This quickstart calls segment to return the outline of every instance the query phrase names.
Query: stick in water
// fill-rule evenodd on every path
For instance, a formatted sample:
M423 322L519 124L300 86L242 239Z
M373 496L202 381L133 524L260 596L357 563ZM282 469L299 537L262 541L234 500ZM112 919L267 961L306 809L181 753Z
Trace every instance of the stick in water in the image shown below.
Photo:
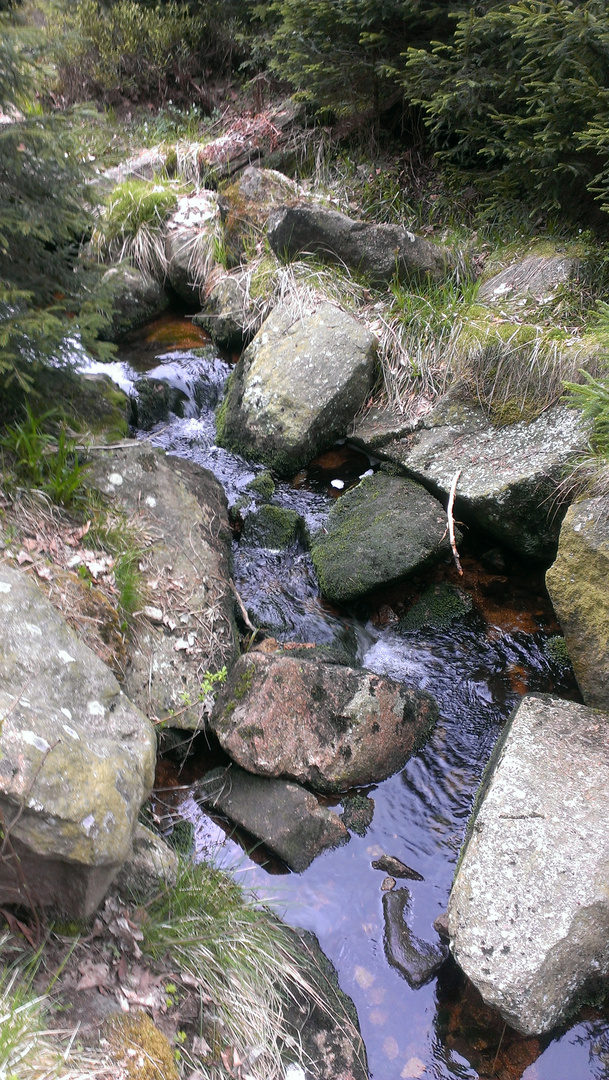
M453 509L458 481L462 471L460 468L455 474L452 481L447 508L447 514L450 542L456 567L460 575L463 575L463 570L460 561L455 538L455 529L453 513Z

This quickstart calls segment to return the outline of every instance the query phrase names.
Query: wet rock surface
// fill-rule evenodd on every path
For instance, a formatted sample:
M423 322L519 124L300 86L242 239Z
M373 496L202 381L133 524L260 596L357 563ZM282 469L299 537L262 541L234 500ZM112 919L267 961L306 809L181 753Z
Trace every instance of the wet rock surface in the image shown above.
M563 631L569 657L585 702L591 707L609 710L609 594L606 586L609 576L609 497L596 497L579 501L570 507L562 524L556 561L546 574L546 584Z
M577 410L559 406L548 410L533 422L521 422L500 428L492 426L481 409L458 401L449 396L424 418L417 430L408 436L385 445L378 454L401 467L441 498L447 498L455 475L459 471L454 515L462 520L477 523L522 556L542 561L551 558L555 552L566 499L557 490L565 469L578 453L584 452L588 444L589 428Z
M124 263L105 272L100 287L100 296L106 305L111 304L113 311L110 326L101 330L99 335L102 340L118 341L125 333L143 324L163 312L169 306L169 300L162 286L154 280L128 264Z
M237 652L237 636L233 616L233 596L229 572L231 539L228 523L225 496L219 484L208 471L184 459L171 458L141 443L125 449L92 455L91 481L146 532L149 538L145 586L149 594L149 606L160 608L160 620L143 619L131 649L124 684L127 693L149 717L170 718L173 727L198 730L204 722L204 703L200 699L201 682L207 670L216 671L232 662Z
M268 236L271 246L280 258L292 258L302 253L313 254L326 261L337 262L367 276L377 285L387 285L396 274L403 280L415 277L429 277L435 280L443 279L455 263L454 253L397 225L375 225L353 220L338 211L306 203L280 208L269 217Z
M245 520L241 535L241 543L250 547L263 547L274 550L288 548L304 536L304 524L300 515L295 511L273 505L263 504L257 511L249 513Z
M241 347L248 333L248 326L253 316L253 312L248 302L245 287L238 274L221 276L211 287L202 311L193 318L194 323L203 327L220 347L231 349L237 349Z
M606 820L609 809L609 716L551 695L529 695L515 710L493 753L474 807L449 903L449 926L452 950L460 966L480 991L486 1003L498 1009L509 1025L526 1034L540 1034L558 1025L588 992L609 974L609 908L606 885L609 866Z
M268 464L281 475L291 475L346 432L349 423L363 402L372 384L375 356L375 337L351 316L325 300L314 313L297 318L290 310L279 308L272 312L241 358L230 380L227 396L217 416L218 443L245 456Z
M301 872L324 850L336 847L348 841L349 834L337 815L319 804L314 795L293 782L256 776L233 765L227 768L219 768L205 775L196 786L196 797L210 808L219 811L236 824L245 829L277 855L294 871Z
M162 889L175 887L178 876L178 859L174 850L159 836L138 822L133 837L133 851L122 867L114 883L115 888L125 899L149 900Z
M112 672L75 635L34 582L21 573L4 565L0 566L0 769L0 806L14 855L0 859L0 896L1 902L50 905L71 916L86 916L95 909L130 852L139 809L153 784L156 741L154 731L144 715L126 698Z
M312 539L311 554L323 594L333 601L349 601L367 593L378 586L397 581L428 563L435 561L449 550L446 534L446 517L442 505L419 484L405 478L380 472L363 480L339 499L330 511L326 530L318 532Z
M408 926L407 919L411 902L410 891L404 887L393 891L388 891L383 895L384 933L384 942L385 952L388 962L402 974L413 989L421 987L434 976L448 955L448 948L440 942L427 942L417 937Z
M437 716L436 707L431 696L410 690L401 684L367 671L282 656L269 656L259 653L242 656L233 668L216 701L210 723L224 749L241 767L259 775L289 778L323 792L337 792L385 778L401 768L414 751L425 742Z

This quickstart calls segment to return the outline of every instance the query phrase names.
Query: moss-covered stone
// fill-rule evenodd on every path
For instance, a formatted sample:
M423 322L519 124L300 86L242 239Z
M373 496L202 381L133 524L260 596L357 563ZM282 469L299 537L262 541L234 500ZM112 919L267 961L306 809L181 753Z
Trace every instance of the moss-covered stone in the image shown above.
M373 818L375 805L373 800L361 794L356 794L343 800L343 812L341 815L341 819L348 830L362 837L366 835L368 829L372 822Z
M440 584L430 587L399 621L399 628L403 631L412 631L424 628L443 629L447 627L453 622L462 618L472 610L473 603L470 595L457 587L449 583Z
M241 536L241 543L253 547L261 547L277 550L288 548L303 536L303 524L302 519L296 511L272 505L262 505L256 512L248 514L245 520Z
M547 587L561 625L570 659L586 704L598 708L609 709L609 596L607 585L609 574L609 500L605 496L583 500L570 507L562 525L556 561L546 574Z
M138 1011L113 1017L107 1027L107 1040L116 1063L124 1070L124 1075L131 1080L179 1080L179 1075L171 1045L146 1013Z
M544 648L546 654L552 663L562 671L569 670L572 666L565 639L559 635L555 635L547 639Z
M97 443L107 444L120 441L128 437L131 412L131 400L105 373L81 374L69 369L48 368L39 370L34 376L34 390L42 402L50 402L56 405L60 419L64 420L70 428L86 439L92 438Z
M168 420L170 412L180 416L184 416L184 403L187 399L185 393L165 380L144 377L137 380L135 387L138 395L134 405L134 409L136 426L142 430L148 431L157 423Z
M399 580L426 563L439 558L449 545L445 537L446 518L441 504L419 485L404 478L378 473L363 480L335 503L329 515L326 532L316 534L312 541L312 557L323 594L333 600L346 601L354 599L381 585Z
M269 470L264 470L256 475L254 479L247 485L247 489L253 492L260 497L263 501L267 501L271 499L275 493L275 483Z

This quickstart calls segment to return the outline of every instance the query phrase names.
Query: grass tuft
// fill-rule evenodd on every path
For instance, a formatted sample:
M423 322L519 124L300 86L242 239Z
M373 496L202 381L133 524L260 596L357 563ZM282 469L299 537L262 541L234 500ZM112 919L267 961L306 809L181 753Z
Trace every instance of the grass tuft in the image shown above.
M137 180L129 180L117 186L101 212L91 238L91 246L100 261L119 262L126 258L148 276L164 279L167 269L164 224L167 217L176 207L179 194L183 193L179 185L172 181L149 182Z

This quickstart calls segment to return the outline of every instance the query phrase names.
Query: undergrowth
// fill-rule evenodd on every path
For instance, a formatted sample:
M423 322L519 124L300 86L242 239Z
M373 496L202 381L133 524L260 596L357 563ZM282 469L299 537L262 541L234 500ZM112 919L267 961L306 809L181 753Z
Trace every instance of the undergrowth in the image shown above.
M127 258L148 276L164 278L167 268L164 225L166 218L176 209L179 195L184 193L180 185L172 181L149 182L137 180L129 180L117 186L102 209L92 234L91 247L101 261L119 262Z
M63 425L56 434L49 430L53 420L57 418L57 410L50 410L37 417L26 402L24 419L6 427L0 439L0 446L5 453L3 457L3 478L8 487L19 484L42 491L55 502L65 506L76 505L84 500L87 465L79 460L74 440L67 435Z

